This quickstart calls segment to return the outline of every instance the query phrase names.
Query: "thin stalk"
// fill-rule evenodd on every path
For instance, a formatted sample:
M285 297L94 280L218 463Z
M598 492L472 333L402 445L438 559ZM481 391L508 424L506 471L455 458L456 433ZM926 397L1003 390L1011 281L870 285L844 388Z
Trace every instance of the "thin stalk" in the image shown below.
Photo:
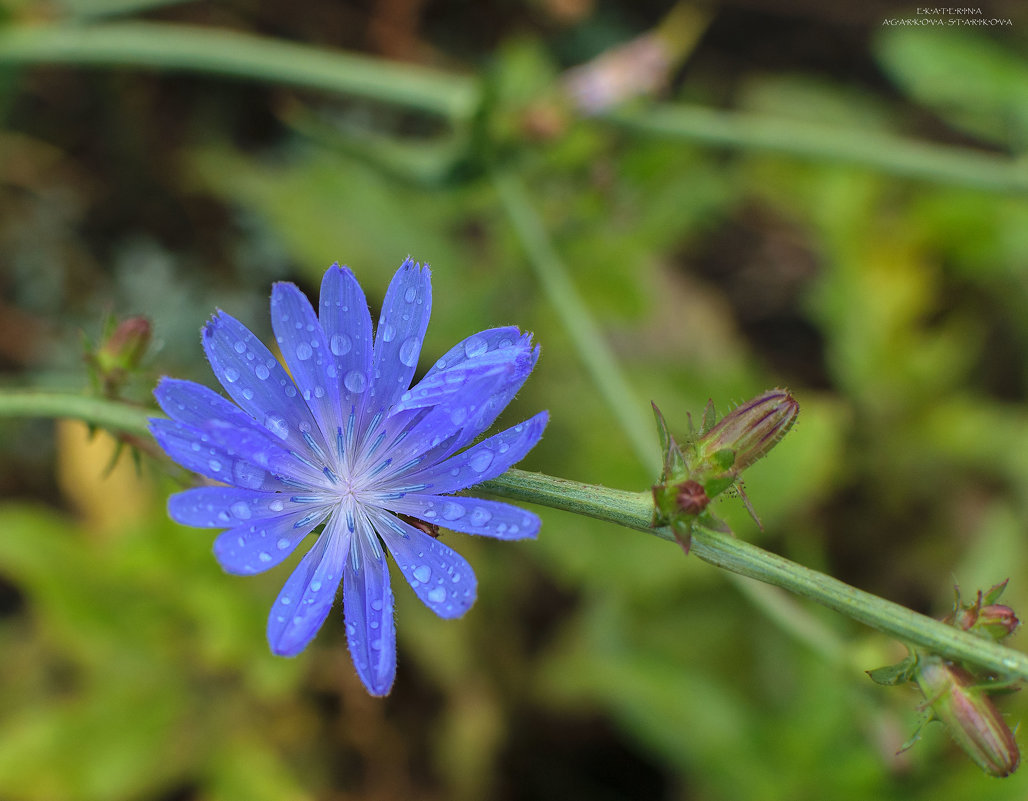
M686 105L658 105L639 110L617 110L602 115L602 119L639 134L749 151L776 153L814 161L861 166L891 175L1010 194L1028 194L1028 166L1004 155L908 139L886 133L858 129L848 130L744 112L726 111Z
M573 283L565 265L553 246L519 178L507 172L493 171L493 180L506 212L528 256L528 260L545 295L556 311L590 377L623 429L638 460L652 476L656 476L661 468L651 417L637 410L646 408L637 399L600 330Z
M186 71L323 90L417 110L444 117L452 123L468 121L479 105L478 83L473 79L416 65L399 63L229 30L208 27L142 22L116 22L90 25L10 27L0 32L0 63L47 64L60 63L106 67L117 66Z
M690 553L714 566L782 588L844 614L882 632L946 658L976 666L1010 679L1028 680L1028 656L929 618L728 535L698 530L693 535ZM666 527L652 527L653 502L649 492L630 492L513 469L498 478L477 486L480 490L511 499L543 505L632 528L675 543L674 534ZM115 401L51 392L27 391L0 391L0 417L67 417L133 434L147 435L147 420L160 414Z

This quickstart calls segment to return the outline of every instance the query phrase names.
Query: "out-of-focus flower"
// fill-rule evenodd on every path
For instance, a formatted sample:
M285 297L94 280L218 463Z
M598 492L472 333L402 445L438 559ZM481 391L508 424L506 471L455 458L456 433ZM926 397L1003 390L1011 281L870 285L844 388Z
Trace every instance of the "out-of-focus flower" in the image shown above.
M985 771L993 776L1006 777L1015 771L1019 763L1019 750L1012 732L978 680L964 668L936 657L920 657L913 676L935 718L944 723L956 743Z
M277 283L270 298L273 329L291 376L269 350L242 324L220 310L204 327L202 340L213 371L237 406L207 388L188 381L162 379L154 394L170 419L152 419L150 429L163 449L182 466L229 486L209 486L178 493L169 500L170 516L186 525L227 529L215 540L214 553L225 570L240 574L255 574L279 564L321 523L325 526L272 605L267 628L268 643L276 654L295 655L305 648L325 621L341 583L347 641L356 670L370 693L384 696L393 684L396 661L393 601L385 555L388 550L421 601L444 618L460 617L476 599L476 580L471 567L460 555L428 533L436 526L509 540L536 536L541 522L534 514L504 503L451 494L506 472L538 442L548 418L546 412L466 448L491 424L525 381L539 357L530 336L512 327L492 329L471 336L446 353L411 389L431 307L430 272L408 258L390 282L373 342L371 319L363 292L350 270L334 264L323 277L318 315L296 285Z

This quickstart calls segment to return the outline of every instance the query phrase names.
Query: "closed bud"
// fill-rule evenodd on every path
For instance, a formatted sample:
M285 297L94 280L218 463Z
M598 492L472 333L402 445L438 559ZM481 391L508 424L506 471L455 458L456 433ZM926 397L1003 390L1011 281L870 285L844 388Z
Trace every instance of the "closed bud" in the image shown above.
M793 425L799 412L799 404L786 389L773 389L734 409L701 436L697 443L697 451L700 461L715 469L741 471L769 452L785 435Z
M1012 732L982 686L966 669L936 657L921 657L913 676L934 716L946 726L954 740L975 762L984 771L996 777L1008 777L1019 765L1019 750Z
M1008 606L999 603L981 607L974 629L988 635L991 639L1000 640L1011 634L1019 627L1020 623L1013 610Z
M121 321L96 352L96 359L99 367L105 374L117 371L131 372L139 365L151 340L151 324L147 318L140 316L134 316Z
M1019 627L1020 622L1012 608L996 602L1008 583L1005 581L991 588L983 597L982 591L978 592L975 602L966 604L962 603L959 588L955 588L955 599L953 612L942 620L960 629L976 633L993 640L1002 640L1014 632Z

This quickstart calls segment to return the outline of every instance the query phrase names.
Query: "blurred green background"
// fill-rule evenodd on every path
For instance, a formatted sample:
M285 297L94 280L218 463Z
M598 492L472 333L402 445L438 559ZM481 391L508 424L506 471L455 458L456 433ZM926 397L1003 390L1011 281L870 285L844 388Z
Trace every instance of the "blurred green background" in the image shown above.
M88 390L81 338L98 339L107 313L150 317L156 346L123 397L145 404L160 373L212 383L199 343L199 326L219 306L269 340L267 301L272 280L293 280L314 296L323 270L336 259L354 267L376 315L389 277L408 253L433 265L435 307L423 363L478 329L511 323L535 332L543 358L501 424L550 409L549 433L521 467L639 491L656 479L656 429L648 457L637 453L651 398L679 432L711 397L722 411L768 387L787 384L803 406L798 427L747 476L747 491L764 524L759 531L736 499L719 504L739 536L935 617L949 612L955 582L968 594L1009 577L1008 604L1028 610L1028 170L1028 17L1021 2L993 2L982 16L1013 21L1004 27L907 27L882 22L917 17L913 4L716 0L701 6L606 0L395 0L191 3L145 0L5 0L0 6L0 376L3 386ZM266 613L289 568L246 579L224 575L209 553L213 534L169 522L164 499L178 487L162 461L125 459L105 477L115 444L70 423L0 419L0 799L4 801L302 799L547 801L551 799L1024 799L1028 769L1004 781L984 777L936 724L912 750L896 755L922 718L913 689L875 687L862 672L902 658L905 649L836 615L743 586L658 539L547 509L538 542L508 544L444 535L477 568L481 597L461 622L435 619L396 576L400 672L389 699L367 698L350 665L338 611L300 658L273 658L263 636ZM618 103L586 116L564 90L567 71L654 29L663 56ZM638 52L617 52L585 73L603 89L638 73ZM999 701L1012 726L1028 714L1028 701L1016 694ZM372 60L333 61L340 49ZM621 374L628 392L603 389Z

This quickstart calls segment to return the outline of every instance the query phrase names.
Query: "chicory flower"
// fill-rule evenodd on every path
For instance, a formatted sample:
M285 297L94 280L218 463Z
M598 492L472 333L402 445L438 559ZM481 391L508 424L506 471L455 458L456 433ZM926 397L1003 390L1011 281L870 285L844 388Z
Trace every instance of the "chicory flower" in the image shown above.
M526 380L539 356L528 335L511 326L483 331L454 346L411 388L429 318L431 302L430 270L408 258L391 281L374 338L365 296L350 269L333 265L323 277L318 314L295 284L277 283L271 295L271 318L276 339L288 369L240 322L219 310L203 329L202 343L214 373L235 403L194 382L163 378L154 393L169 419L152 419L151 430L161 447L179 464L221 484L181 491L169 499L170 516L185 525L227 529L214 541L214 554L226 572L256 574L283 562L319 525L325 524L273 603L267 626L268 643L276 654L295 656L313 639L332 607L341 583L347 642L357 672L371 695L387 694L395 676L396 645L387 551L419 598L441 618L458 618L474 603L477 582L468 561L434 536L435 526L507 540L535 537L541 525L537 515L501 502L451 494L503 474L538 442L548 418L546 411L475 444Z

